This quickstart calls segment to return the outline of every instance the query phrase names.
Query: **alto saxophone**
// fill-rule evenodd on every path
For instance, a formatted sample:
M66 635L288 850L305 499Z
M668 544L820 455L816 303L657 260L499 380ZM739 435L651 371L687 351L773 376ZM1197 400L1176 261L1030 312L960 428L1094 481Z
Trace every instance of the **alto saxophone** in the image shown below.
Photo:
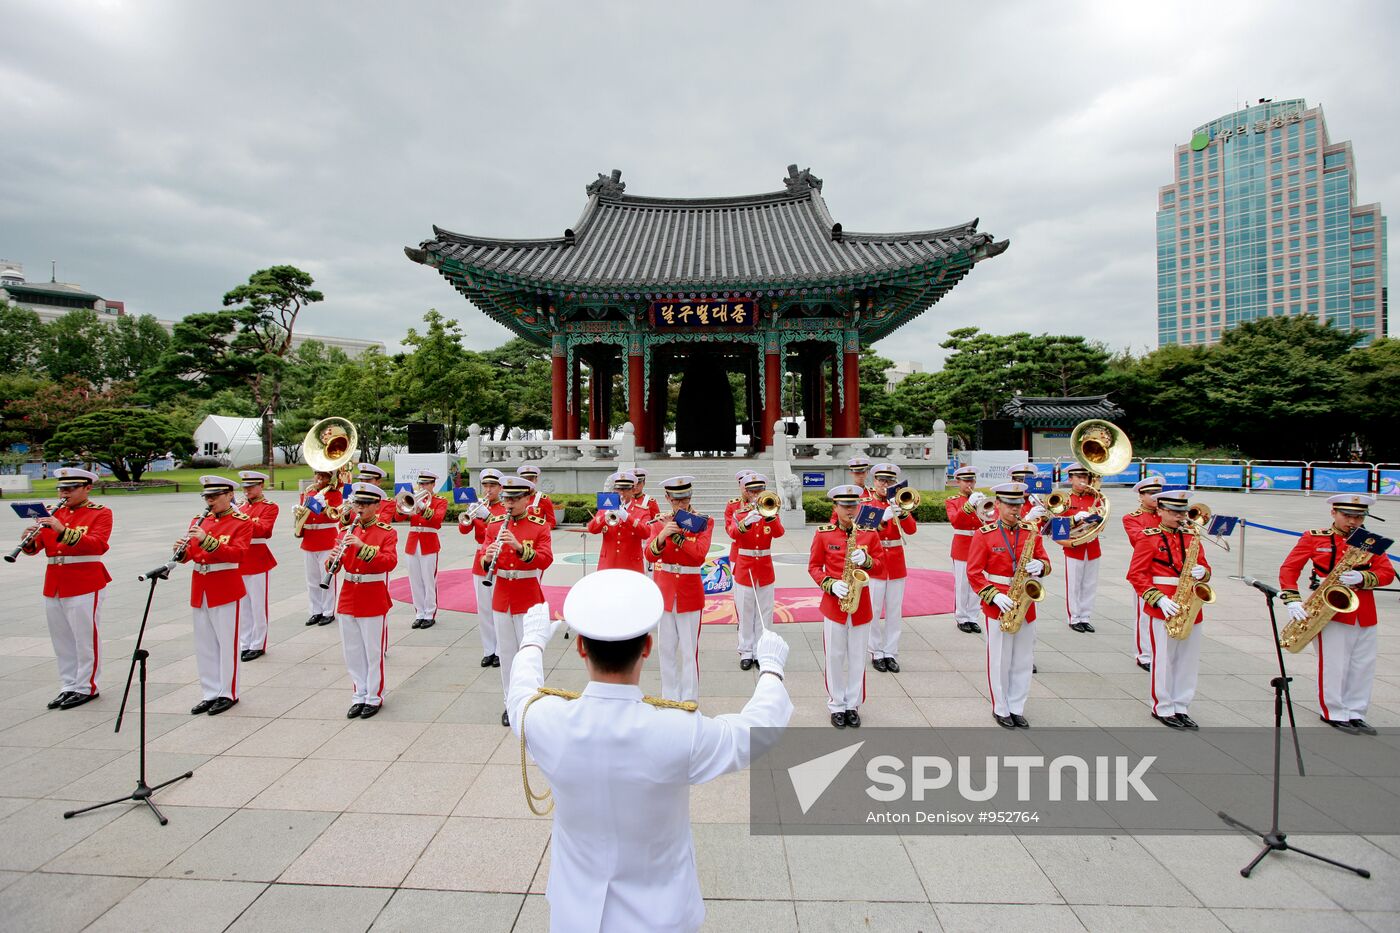
M1336 614L1356 612L1360 601L1352 589L1340 583L1341 574L1369 563L1373 555L1366 547L1349 546L1316 589L1303 604L1307 615L1302 621L1289 621L1280 635L1280 646L1293 653L1299 652L1318 635Z
M1002 612L999 621L1001 631L1008 634L1015 634L1022 626L1032 603L1040 601L1044 598L1044 589L1039 580L1031 577L1025 567L1033 557L1034 548L1037 538L1037 523L1032 523L1025 543L1020 554L1006 594L1015 604L1011 610Z
M1184 555L1182 568L1176 587L1177 602L1179 610L1173 617L1164 620L1164 627L1169 637L1179 640L1187 639L1193 631L1196 618L1200 613L1204 604L1216 602L1213 588L1208 584L1196 581L1193 576L1193 571L1198 562L1200 547L1200 536L1193 533Z
M848 536L842 580L847 587L847 594L839 599L839 606L842 613L849 614L856 612L860 604L861 592L870 579L867 572L855 566L851 558L852 551L856 548L856 539L857 527L853 522Z

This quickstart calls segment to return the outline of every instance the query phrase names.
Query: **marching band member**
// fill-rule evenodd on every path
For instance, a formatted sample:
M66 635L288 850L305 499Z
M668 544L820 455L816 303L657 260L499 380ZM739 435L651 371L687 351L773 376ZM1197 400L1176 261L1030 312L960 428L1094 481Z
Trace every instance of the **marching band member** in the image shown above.
M888 489L898 481L901 471L897 464L879 463L873 469L874 484L870 499L873 504L884 509L878 532L884 551L882 574L871 579L872 617L869 644L874 669L881 672L899 673L900 669L897 659L899 640L902 628L902 606L907 580L907 572L903 536L916 534L917 523L912 513L902 512L889 502L887 496Z
M1023 483L1029 485L1033 477L1039 472L1034 463L1027 462L1010 467L1008 471L1009 481ZM1044 506L1032 501L1029 492L1022 507L1022 512L1020 517L1024 520L1038 522L1043 520L1048 514Z
M1095 629L1090 621L1097 590L1099 563L1101 552L1100 542L1096 538L1082 545L1072 546L1062 543L1066 566L1066 598L1067 620L1070 630L1082 633L1093 633ZM1066 472L1072 483L1065 514L1075 522L1082 522L1093 514L1091 510L1097 501L1090 486L1088 469L1077 463L1070 466Z
M48 709L72 709L98 697L98 678L101 670L99 626L108 581L112 580L101 558L108 551L113 522L111 510L89 500L89 493L98 476L89 470L64 467L55 471L58 493L63 501L49 517L39 519L27 530L22 552L32 555L44 552L48 560L42 590L46 618L61 681L61 692L46 705Z
M312 484L300 497L299 504L304 508L312 498L319 498L325 508L320 512L313 511L306 518L300 545L304 559L304 568L310 615L305 625L326 625L335 620L336 590L334 581L330 590L321 590L320 585L323 574L325 561L334 546L339 530L338 520L327 514L325 509L338 508L343 504L343 495L340 489L336 488L331 473L318 471L314 475Z
M1143 535L1143 531L1148 528L1157 527L1160 523L1155 497L1162 489L1165 481L1163 477L1154 474L1144 478L1134 485L1133 489L1139 496L1139 508L1123 515L1121 520L1130 545L1135 550ZM1144 605L1141 597L1136 597L1135 649L1137 666L1146 671L1150 671L1151 655L1151 619L1144 611Z
M208 514L190 526L186 539L175 542L176 553L183 547L182 562L194 563L191 584L196 661L203 699L190 710L192 714L219 715L238 703L237 676L239 653L240 604L246 593L241 566L251 546L254 524L249 517L233 508L234 481L217 475L200 476Z
M367 482L384 489L388 473L374 463L359 463L357 481L362 482ZM384 499L379 506L376 518L379 522L392 523L401 518L395 500L386 490Z
M975 467L964 465L957 468L953 477L959 494L945 499L945 509L952 528L951 558L955 587L955 617L958 630L968 633L979 633L983 630L977 620L979 615L975 593L968 582L967 571L967 560L973 536L984 523L982 519L983 504L988 501L984 494L975 490L977 474Z
M858 710L865 697L865 660L872 607L869 586L861 589L855 612L844 612L840 601L848 596L850 587L844 579L852 528L865 490L861 486L849 484L831 487L827 497L833 502L837 523L819 526L814 535L809 556L809 574L824 593L820 606L824 628L825 678L831 723L835 728L859 727L861 722ZM883 569L884 549L876 530L857 529L854 538L855 547L850 553L850 564L868 574L873 581Z
M1377 655L1377 616L1373 589L1390 585L1397 577L1393 564L1385 554L1376 554L1362 567L1341 573L1338 582L1354 591L1358 604L1355 613L1337 613L1314 639L1318 662L1318 697L1321 719L1340 731L1373 735L1377 732L1364 718L1369 707ZM1315 573L1327 575L1347 550L1347 538L1364 524L1374 497L1349 493L1330 496L1332 526L1305 532L1282 563L1279 574L1280 594L1291 619L1301 622L1307 615L1298 585L1301 573L1311 560Z
M645 492L645 485L647 480L648 472L644 467L634 467L631 471L635 478L632 494L634 499L639 506L647 512L647 521L660 515L660 506L658 501Z
M532 484L536 489L532 497L530 509L530 514L539 515L545 519L548 527L551 531L558 525L554 503L541 491L538 491L540 468L532 464L522 464L518 471L518 475Z
M751 472L745 480L746 504L726 517L726 530L737 549L738 560L733 568L734 600L738 616L738 646L741 670L749 670L756 666L756 646L759 636L773 626L774 591L775 575L771 555L772 541L786 534L778 515L765 518L759 512L752 499L766 490L766 476Z
M728 529L735 512L742 508L748 498L745 487L746 478L754 472L750 469L745 468L736 472L735 477L737 484L739 496L728 500L725 507L724 516L724 527ZM731 542L729 554L731 572L738 563L738 542L731 537ZM737 602L735 606L736 620L738 617Z
M651 516L633 495L635 478L631 471L621 471L611 476L612 491L619 493L620 503L618 509L597 511L586 525L587 533L603 535L597 566L599 570L616 568L642 572L644 567L643 547L648 539Z
M677 476L662 482L669 509L668 513L651 521L651 536L645 549L646 559L653 564L654 580L664 596L659 636L662 697L672 700L698 700L698 640L704 599L702 571L711 542L715 522L706 517L704 530L698 533L681 529L675 520L675 512L689 509L692 496L694 476Z
M340 565L346 578L339 594L337 613L344 657L353 688L352 704L345 715L350 719L374 717L382 708L385 686L384 661L387 644L387 614L391 606L388 590L388 575L397 565L397 534L389 524L378 519L380 507L387 497L380 485L358 481L352 488L353 522L342 532Z
M459 532L463 534L472 533L478 546L472 562L474 589L483 654L480 667L500 667L494 614L492 607L492 589L484 584L486 572L481 561L494 536L487 538L488 519L507 513L501 498L501 473L495 469L487 468L480 471L478 479L480 490L479 501L460 515Z
M252 524L252 541L240 568L245 590L240 606L240 658L244 663L262 657L266 650L268 633L270 570L278 565L266 541L270 539L279 513L278 506L265 498L264 492L267 475L256 471L240 471L239 476L245 499L238 510L248 516Z
M414 509L409 517L410 523L405 549L415 616L412 628L428 629L434 625L437 608L437 573L441 543L439 535L447 507L447 499L433 494L440 477L432 470L420 470L416 481Z
M1167 633L1164 621L1180 613L1177 587L1191 538L1197 536L1197 529L1184 519L1189 508L1185 486L1163 487L1154 495L1159 524L1143 530L1134 551L1128 573L1128 580L1144 605L1144 612L1150 619L1152 717L1169 728L1194 730L1200 727L1187 713L1196 689L1203 637L1198 626L1204 619L1204 612L1198 615L1187 639L1173 639ZM1197 582L1208 582L1211 572L1204 548L1198 548L1197 561L1190 575Z
M1036 522L1020 519L1027 488L1022 482L1008 482L993 487L997 518L979 527L970 544L967 563L967 579L981 601L987 629L987 666L994 720L1004 728L1030 727L1024 713L1034 666L1035 627L1036 609L1033 601L1028 608L1022 626L1014 633L1003 632L1000 625L1001 614L1014 608L1015 602L1007 595L1028 535L1036 542L1024 569L1030 577L1041 578L1050 575L1050 564Z
M849 477L849 484L860 486L861 492L860 503L870 502L871 490L867 482L867 478L872 460L862 454L848 459L847 466ZM837 524L839 520L837 509L833 508L829 524Z
M512 663L522 639L524 614L532 606L545 601L540 583L540 576L553 560L550 530L547 519L533 512L532 496L535 491L533 483L517 475L502 478L502 493L506 507L506 513L487 519L490 544L477 562L494 580L492 599L501 669L503 698L509 694ZM501 721L503 726L510 726L508 711L503 710Z

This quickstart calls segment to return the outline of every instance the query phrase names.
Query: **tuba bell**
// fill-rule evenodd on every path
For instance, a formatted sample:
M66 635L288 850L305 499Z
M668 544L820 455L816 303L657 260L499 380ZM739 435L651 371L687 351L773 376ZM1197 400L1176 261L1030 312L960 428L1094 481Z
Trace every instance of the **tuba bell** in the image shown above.
M313 471L331 473L343 486L348 480L349 464L354 458L358 448L358 432L354 424L346 419L334 416L317 421L308 431L302 442L303 458ZM293 536L300 538L311 510L302 504L294 508ZM341 510L334 507L326 507L324 514L333 519L339 520Z
M1080 546L1094 540L1105 529L1110 513L1110 504L1100 487L1101 477L1122 472L1132 462L1132 445L1125 432L1113 423L1100 419L1088 419L1076 425L1071 434L1070 447L1076 461L1091 473L1090 489L1096 500L1090 510L1098 517L1099 521L1080 523L1071 530L1070 537L1061 543L1066 546ZM1068 510L1068 494L1060 501L1052 493L1049 508L1053 513L1055 505L1064 502L1061 512Z

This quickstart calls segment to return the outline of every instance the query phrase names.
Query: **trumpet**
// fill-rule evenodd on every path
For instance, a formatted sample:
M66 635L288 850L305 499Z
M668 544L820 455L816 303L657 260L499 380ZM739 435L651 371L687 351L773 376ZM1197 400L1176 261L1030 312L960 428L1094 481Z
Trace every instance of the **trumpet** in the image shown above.
M907 514L917 509L921 502L921 495L918 490L908 486L904 486L895 492L893 504L900 512Z
M409 515L422 512L431 499L432 493L427 491L416 494L409 490L405 490L395 495L395 500L398 514Z
M36 526L26 533L16 547L4 557L5 561L11 563L16 562L18 555L34 541L40 534L43 526ZM61 506L63 502L58 502L50 510L51 513Z

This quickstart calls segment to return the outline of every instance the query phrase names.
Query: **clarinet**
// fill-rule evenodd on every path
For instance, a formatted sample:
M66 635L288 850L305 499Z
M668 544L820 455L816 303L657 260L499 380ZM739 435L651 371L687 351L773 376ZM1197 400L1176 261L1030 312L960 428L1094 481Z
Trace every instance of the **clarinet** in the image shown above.
M185 559L188 547L189 538L188 531L177 547L171 560L152 570L138 576L138 581L142 582L154 578L165 579L174 568ZM212 507L206 506L203 512L192 520L191 527L201 523L212 512Z
M3 557L5 561L11 563L16 562L17 558L41 533L43 526L37 526L27 533L13 550ZM63 504L60 502L55 505L51 512L56 510Z
M341 569L341 565L346 546L346 541L356 524L353 522L342 531L339 539L327 560L327 568L320 583L320 589L329 589L335 574Z

